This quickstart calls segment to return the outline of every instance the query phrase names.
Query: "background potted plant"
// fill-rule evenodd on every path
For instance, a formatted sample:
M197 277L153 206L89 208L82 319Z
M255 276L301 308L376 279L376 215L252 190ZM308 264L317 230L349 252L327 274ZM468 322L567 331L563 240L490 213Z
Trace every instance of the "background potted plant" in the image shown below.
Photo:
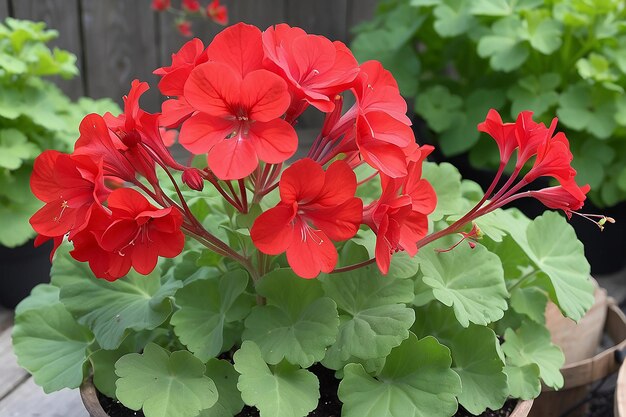
M470 177L489 182L491 175L480 170L497 168L499 157L471 128L479 122L490 107L514 118L521 110L533 110L537 118L547 123L555 113L572 144L574 167L580 171L580 182L592 186L591 201L612 217L622 217L626 195L626 101L623 94L626 81L626 6L617 0L584 2L574 0L510 2L506 1L406 0L381 1L375 19L359 26L352 47L359 60L378 58L397 78L403 95L414 98L414 111L427 127L420 132L419 140L434 141L446 158L468 154L472 166L481 169L477 171L465 166L461 171ZM574 223L582 240L594 243L585 246L594 274L614 272L624 266L625 230L619 224L599 239L592 227ZM454 163L461 163L468 160L458 156ZM532 206L528 210L535 215L538 207Z
M80 135L71 154L48 151L37 157L31 183L34 194L46 204L30 219L35 230L57 247L50 284L41 284L17 308L12 342L19 362L47 392L80 386L92 417L142 410L146 417L235 416L257 411L263 416L304 417L315 410L316 415L371 416L454 416L460 405L473 414L504 407L516 416L526 415L543 382L556 389L562 385L563 353L550 340L543 313L550 298L564 315L578 321L593 302L593 288L582 246L564 217L551 211L533 220L502 206L522 198L533 198L570 216L583 205L588 187L577 186L566 135L533 120L531 112L522 112L515 123L504 123L494 109L478 127L496 140L502 161L531 167L501 184L502 167L485 194L475 182L464 180L452 165L424 162L433 148L416 144L395 79L376 60L358 64L346 46L283 24L264 30L239 23L219 33L207 48L195 38L172 57L172 65L158 69L160 92L170 97L160 114L144 113L138 101L149 85L134 81L120 116L90 114L81 121ZM298 138L292 126L309 105L325 113L325 122L307 157L283 167L296 150ZM167 129L180 126L179 143L198 156L189 167L175 162L166 147ZM554 176L562 185L535 191L522 190L541 176ZM344 111L342 94L353 94L357 103ZM112 190L104 185L105 176L124 181ZM605 216L587 216L603 225Z
M92 100L84 98L72 103L53 83L42 78L48 76L58 76L69 78L77 75L76 56L66 51L47 48L46 43L57 37L58 32L45 29L45 24L7 18L4 24L0 24L0 91L0 195L0 266L0 303L8 307L14 307L37 283L46 281L49 274L49 246L40 250L34 249L32 240L35 235L28 221L40 204L32 194L28 183L35 157L45 149L70 150L77 133L76 126L84 115L92 111L114 111L118 107L110 100Z

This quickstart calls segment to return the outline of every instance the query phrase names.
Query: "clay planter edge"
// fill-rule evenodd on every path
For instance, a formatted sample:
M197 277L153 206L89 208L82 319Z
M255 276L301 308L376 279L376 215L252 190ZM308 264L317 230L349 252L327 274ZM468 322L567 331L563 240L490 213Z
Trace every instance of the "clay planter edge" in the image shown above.
M574 410L569 409L579 403L587 396L590 384L618 371L620 365L616 357L616 351L626 349L626 317L614 300L606 295L606 290L598 287L596 282L595 303L583 318L577 324L561 315L556 306L549 304L546 314L546 324L551 333L552 342L560 346L564 352L566 360L565 364L561 369L564 379L564 385L558 392L543 386L543 392L536 400L530 417L558 416L569 410L568 417L579 417L585 414L586 409L582 406ZM605 333L610 336L614 345L597 353L601 337ZM623 378L626 385L626 375ZM626 404L626 397L622 400Z
M91 417L110 417L103 409L97 397L97 391L94 385L91 377L86 379L80 387L80 393L83 404ZM529 414L533 404L533 399L529 400L520 400L509 416L510 417L527 417Z

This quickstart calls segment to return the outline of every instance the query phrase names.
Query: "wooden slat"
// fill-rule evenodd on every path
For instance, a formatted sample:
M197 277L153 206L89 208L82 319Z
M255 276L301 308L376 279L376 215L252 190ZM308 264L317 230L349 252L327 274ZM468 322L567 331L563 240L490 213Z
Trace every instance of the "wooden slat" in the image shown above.
M17 360L13 352L11 341L11 329L5 329L0 335L0 408L1 410L2 399L24 381L29 375L17 364ZM3 417L5 414L0 413Z
M232 0L224 3L229 7L229 13L230 23L243 22L255 25L263 30L272 25L284 22L286 18L285 12L286 4L285 0Z
M89 417L89 415L83 406L78 389L74 390L65 389L51 394L45 394L41 388L35 384L32 378L29 378L9 395L0 402L0 416L9 417Z
M128 92L132 80L136 78L150 83L152 87L141 99L141 106L148 111L159 111L160 97L156 88L157 79L151 72L157 67L159 43L155 33L156 25L155 15L150 8L151 0L107 0L81 0L84 43L85 66L87 74L87 93L94 98L110 97L122 104L121 97Z
M365 21L372 19L378 3L379 3L379 0L348 0L347 22L348 32L348 38L351 39L350 30L356 25Z
M78 0L13 0L13 11L16 18L38 21L43 21L47 24L49 28L56 29L59 33L59 37L50 43L51 46L55 46L69 51L75 54L78 59L77 64L80 69L82 65L81 60L82 46L80 28L80 18L78 10ZM58 77L54 79L64 92L74 99L84 95L83 83L80 77L76 77L70 80L65 80Z
M0 0L0 20L4 20L9 14L8 0Z
M320 34L326 36L332 40L339 40L346 41L346 37L347 33L346 26L347 0L319 0L313 1L291 0L286 0L286 19L289 24L301 27L309 33Z

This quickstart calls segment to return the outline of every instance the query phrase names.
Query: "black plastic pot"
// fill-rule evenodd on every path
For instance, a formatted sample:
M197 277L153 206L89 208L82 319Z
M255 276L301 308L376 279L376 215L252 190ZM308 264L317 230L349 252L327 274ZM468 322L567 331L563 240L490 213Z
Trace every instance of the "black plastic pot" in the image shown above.
M49 258L52 247L52 241L48 242L36 249L33 245L33 241L29 241L25 245L14 248L7 248L0 245L0 304L8 308L13 308L23 299L28 296L33 287L41 283L49 282L51 264Z

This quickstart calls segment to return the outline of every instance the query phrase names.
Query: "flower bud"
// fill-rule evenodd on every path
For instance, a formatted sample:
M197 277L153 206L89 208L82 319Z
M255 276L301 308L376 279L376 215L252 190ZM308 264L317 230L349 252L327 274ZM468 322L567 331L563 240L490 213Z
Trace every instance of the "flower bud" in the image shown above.
M189 168L183 172L182 177L182 181L189 187L197 191L202 191L204 186L204 180L199 170L195 168Z

